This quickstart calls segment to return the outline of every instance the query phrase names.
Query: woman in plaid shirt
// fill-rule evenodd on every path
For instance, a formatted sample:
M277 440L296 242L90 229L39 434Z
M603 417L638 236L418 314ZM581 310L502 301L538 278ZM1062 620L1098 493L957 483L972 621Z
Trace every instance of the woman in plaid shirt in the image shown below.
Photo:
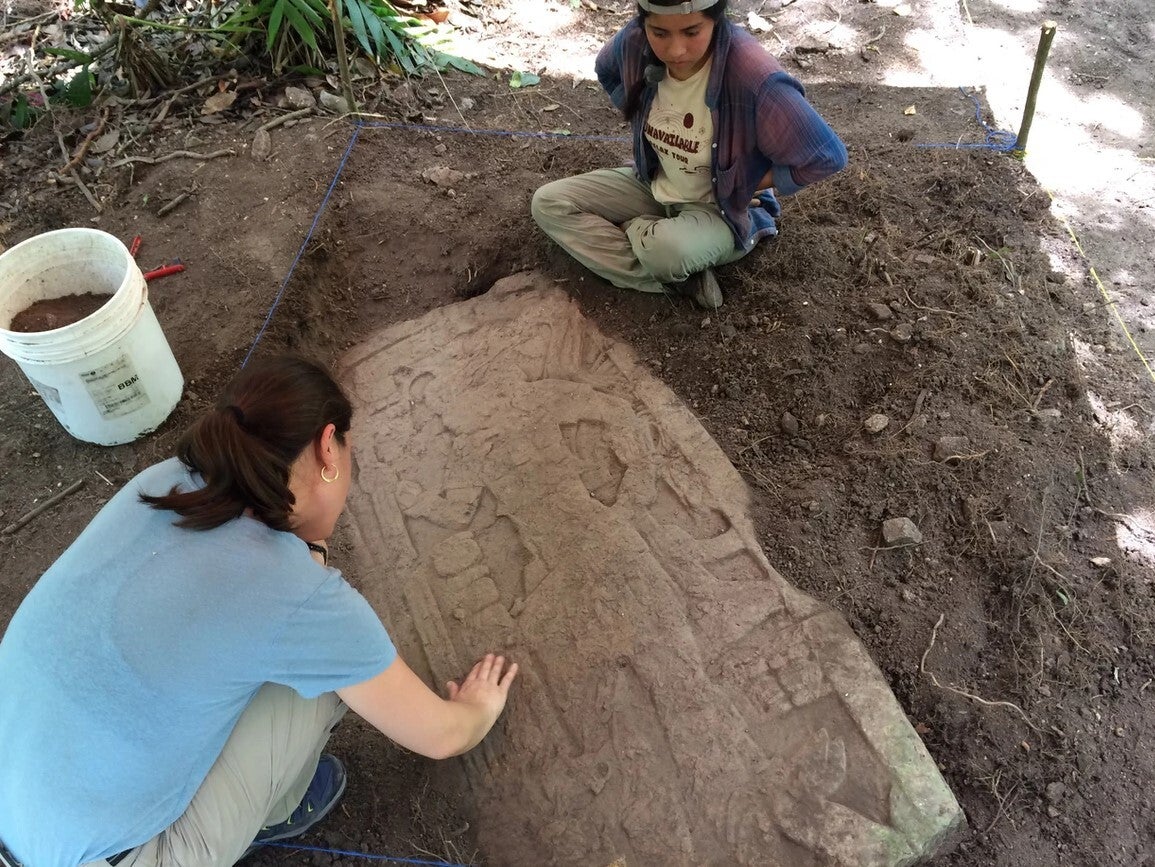
M599 170L547 184L535 192L531 212L542 229L587 268L619 287L646 292L682 291L709 310L724 302L712 268L742 258L761 238L776 234L777 195L789 195L844 168L848 157L844 144L806 100L802 86L748 33L725 18L726 0L638 0L638 15L602 48L595 63L599 82L632 125L634 166Z

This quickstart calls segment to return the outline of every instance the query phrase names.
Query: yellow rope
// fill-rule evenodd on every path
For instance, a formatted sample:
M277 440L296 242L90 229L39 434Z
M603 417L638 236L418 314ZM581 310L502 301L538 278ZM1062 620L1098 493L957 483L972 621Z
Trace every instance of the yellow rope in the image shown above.
M1081 244L1074 230L1066 218L1060 214L1059 219L1071 238L1075 247L1087 265L1091 276L1094 280L1105 300L1107 306L1112 312L1116 320L1122 329L1130 344L1151 378L1155 382L1155 371L1132 335L1127 325L1119 311L1118 307ZM1054 196L1048 191L1053 204Z

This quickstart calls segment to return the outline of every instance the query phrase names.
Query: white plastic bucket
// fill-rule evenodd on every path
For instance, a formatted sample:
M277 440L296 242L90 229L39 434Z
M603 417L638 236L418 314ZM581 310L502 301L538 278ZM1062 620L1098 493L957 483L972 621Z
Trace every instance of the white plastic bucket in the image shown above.
M67 431L77 439L108 446L129 442L155 429L166 419L181 398L184 379L148 300L146 280L124 244L109 233L87 228L68 228L41 234L18 244L0 256L0 351L15 361ZM112 296L98 310L74 323L56 329L27 333L8 331L14 317L37 301L89 293Z

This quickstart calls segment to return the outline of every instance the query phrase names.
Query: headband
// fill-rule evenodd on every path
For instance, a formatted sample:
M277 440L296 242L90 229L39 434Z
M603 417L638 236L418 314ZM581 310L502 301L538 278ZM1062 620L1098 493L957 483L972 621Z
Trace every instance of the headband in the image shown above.
M645 11L652 14L688 14L706 10L717 4L720 0L689 0L673 5L660 5L649 0L636 0L637 4Z

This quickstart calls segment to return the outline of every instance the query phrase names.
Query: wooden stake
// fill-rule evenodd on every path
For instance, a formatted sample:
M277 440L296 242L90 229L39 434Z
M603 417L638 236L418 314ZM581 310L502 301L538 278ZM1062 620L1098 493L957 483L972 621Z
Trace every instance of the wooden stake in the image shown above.
M1025 155L1027 142L1035 110L1037 95L1048 56L1057 28L1057 22L1048 20L1041 25L1041 32L1020 129L1015 144L1013 154L1021 160Z

